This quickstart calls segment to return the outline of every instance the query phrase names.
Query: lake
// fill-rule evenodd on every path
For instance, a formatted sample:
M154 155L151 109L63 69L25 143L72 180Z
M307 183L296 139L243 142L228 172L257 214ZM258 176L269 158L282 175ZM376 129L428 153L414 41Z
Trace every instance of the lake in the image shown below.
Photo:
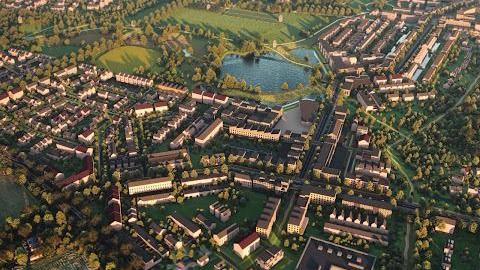
M319 63L319 59L315 51L316 50L304 48L297 48L290 51L291 54L300 60L304 61L308 59L308 63L314 65Z
M248 57L246 58L235 55L229 55L224 58L223 65L221 69L221 75L222 79L227 73L235 77L240 81L245 80L248 85L260 86L263 92L277 92L282 91L281 87L284 82L288 83L290 89L294 88L301 83L306 87L309 83L309 79L312 72L308 69L291 63L274 53L270 53L259 57Z

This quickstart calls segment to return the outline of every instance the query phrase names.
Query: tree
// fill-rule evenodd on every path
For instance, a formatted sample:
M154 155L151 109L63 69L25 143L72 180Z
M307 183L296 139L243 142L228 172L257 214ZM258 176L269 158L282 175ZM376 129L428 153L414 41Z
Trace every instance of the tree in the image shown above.
M209 83L216 79L216 74L214 70L210 68L209 68L206 73L205 78L205 82L208 83Z
M228 173L228 166L225 164L224 163L221 167L221 172L225 174Z
M209 168L205 168L203 172L205 176L206 174L207 176L210 175L211 172Z
M478 224L475 222L471 222L473 223L470 223L469 227L469 231L474 234L476 233L478 228Z
M285 91L289 90L289 86L287 82L285 82L281 85L281 89Z
M88 258L88 265L89 269L95 269L93 270L100 269L100 264L98 256L94 253L91 253Z
M63 226L62 225L67 223L67 220L65 215L62 211L58 211L56 214L56 221L59 226Z
M190 176L193 178L197 178L198 176L198 172L197 174L196 170L192 170L190 173Z

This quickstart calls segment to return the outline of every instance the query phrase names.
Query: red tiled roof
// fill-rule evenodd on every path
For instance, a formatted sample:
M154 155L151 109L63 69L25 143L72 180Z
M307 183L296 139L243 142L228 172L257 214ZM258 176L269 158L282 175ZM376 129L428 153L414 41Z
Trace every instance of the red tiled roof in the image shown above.
M227 98L227 96L218 94L216 95L215 96L216 101L217 99L220 100L225 101Z
M63 188L93 173L93 160L91 156L88 156L83 159L84 164L82 170L77 174L75 174L66 179L57 182L56 184L59 188Z
M78 145L75 149L75 150L83 153L87 153L88 149L88 148L82 145Z
M203 96L205 97L212 98L214 97L214 93L208 92L204 92Z
M0 95L0 100L6 99L9 98L8 94L9 93L5 92L1 94Z
M141 104L136 104L135 106L135 110L151 109L153 109L153 106L151 104L147 103L139 103Z
M391 75L391 79L403 79L403 74L401 73L397 74L393 74Z
M94 131L90 129L89 129L85 131L81 134L81 135L86 138L87 137L94 133Z
M193 92L195 94L202 95L203 91L197 88L198 89L194 89Z
M257 232L254 232L252 233L238 243L239 246L243 249L244 249L250 245L259 238L259 236Z
M154 104L155 109L156 108L163 107L167 107L168 105L168 103L164 101L160 101Z

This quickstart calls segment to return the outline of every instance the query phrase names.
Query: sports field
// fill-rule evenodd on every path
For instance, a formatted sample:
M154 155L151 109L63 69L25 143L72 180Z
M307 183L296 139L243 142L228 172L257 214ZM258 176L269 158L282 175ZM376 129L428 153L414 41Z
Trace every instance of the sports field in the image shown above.
M265 39L269 41L277 40L277 42L285 42L295 40L301 38L300 34L302 30L308 29L317 24L326 25L336 17L324 17L301 14L283 14L283 22L278 22L277 18L272 14L235 9L229 10L223 13L214 12L210 11L190 8L180 8L164 23L177 24L187 24L194 28L201 28L205 30L210 30L216 33L223 32L230 37L240 37L250 39Z
M15 217L19 215L25 206L32 204L35 200L23 187L17 184L13 178L7 178L1 175L0 180L0 224L4 224L3 223L6 217L10 216Z
M136 46L124 46L117 48L113 49L101 55L95 60L95 64L101 67L106 68L116 73L121 72L133 73L136 68L143 66L145 70L150 69L156 63L156 59L160 56L160 53L154 50Z

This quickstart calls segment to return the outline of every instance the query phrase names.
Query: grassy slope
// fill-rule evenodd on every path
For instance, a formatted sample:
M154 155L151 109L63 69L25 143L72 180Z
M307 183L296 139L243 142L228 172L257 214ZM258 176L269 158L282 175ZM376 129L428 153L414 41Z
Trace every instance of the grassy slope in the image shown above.
M166 21L170 23L180 23L202 28L206 30L209 29L216 32L223 32L230 36L239 36L249 38L264 38L270 41L275 39L279 42L289 41L300 38L299 34L301 30L319 24L327 24L331 18L323 17L319 17L302 14L284 14L284 19L283 23L274 22L270 20L262 19L256 20L251 16L247 17L235 16L203 10L188 8L180 8Z
M28 192L22 187L17 184L14 179L6 178L2 176L0 179L0 224L3 224L5 218L9 216L18 216L25 206L35 201Z
M148 69L154 65L159 53L154 50L141 47L133 46L123 46L109 51L101 55L95 60L95 64L101 67L106 68L114 72L123 72L132 73L135 68L142 66L146 69Z

